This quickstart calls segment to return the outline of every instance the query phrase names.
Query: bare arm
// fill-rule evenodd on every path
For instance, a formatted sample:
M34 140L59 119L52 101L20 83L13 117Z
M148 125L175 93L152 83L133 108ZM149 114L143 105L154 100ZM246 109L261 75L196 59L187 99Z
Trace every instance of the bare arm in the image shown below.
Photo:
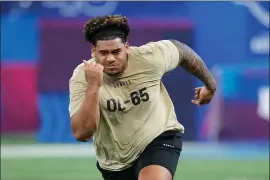
M71 124L74 136L78 141L88 141L94 134L99 124L100 115L99 104L99 88L93 87L89 87L86 92L86 95L84 100L81 106L77 112L71 117Z
M216 82L214 78L199 55L195 52L189 47L187 45L176 40L170 40L177 48L179 52L179 66L183 68L187 71L195 76L200 79L209 90L214 91L216 90Z

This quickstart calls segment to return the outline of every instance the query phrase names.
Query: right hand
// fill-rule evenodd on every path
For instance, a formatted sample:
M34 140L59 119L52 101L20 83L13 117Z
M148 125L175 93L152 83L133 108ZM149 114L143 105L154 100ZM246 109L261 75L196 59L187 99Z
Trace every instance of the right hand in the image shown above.
M98 64L95 62L90 62L83 60L84 66L85 78L88 84L88 85L96 87L101 87L103 80L103 71L104 67L102 65Z

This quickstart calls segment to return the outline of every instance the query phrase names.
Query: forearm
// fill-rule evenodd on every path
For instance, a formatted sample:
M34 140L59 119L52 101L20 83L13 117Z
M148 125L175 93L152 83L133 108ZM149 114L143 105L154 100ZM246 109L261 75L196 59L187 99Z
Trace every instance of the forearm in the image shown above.
M179 52L179 66L186 70L188 72L192 74L201 80L208 89L211 90L215 91L216 89L216 82L210 71L208 69L203 61L198 54L191 49L191 48L184 44L176 40L170 40L177 48Z
M86 96L79 110L73 115L72 120L72 127L75 138L79 140L80 141L85 141L91 138L96 130L99 124L100 115L99 104L99 89L95 88L88 88L86 92Z

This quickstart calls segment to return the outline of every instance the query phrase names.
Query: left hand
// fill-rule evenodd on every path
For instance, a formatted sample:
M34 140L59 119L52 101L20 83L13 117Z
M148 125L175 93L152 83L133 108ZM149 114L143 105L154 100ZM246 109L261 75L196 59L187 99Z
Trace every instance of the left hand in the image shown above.
M199 106L204 105L210 103L210 102L214 96L215 92L216 91L210 90L206 87L205 86L201 87L195 88L195 99L190 101L192 102L192 103L197 105Z

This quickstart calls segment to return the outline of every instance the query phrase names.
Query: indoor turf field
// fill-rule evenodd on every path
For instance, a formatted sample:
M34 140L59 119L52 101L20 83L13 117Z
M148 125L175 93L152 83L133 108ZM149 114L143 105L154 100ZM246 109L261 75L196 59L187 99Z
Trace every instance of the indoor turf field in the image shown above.
M14 144L4 140L1 149L1 180L102 180L98 171L95 166L94 150L91 144L73 144L69 145L65 144L46 145L34 144L24 144L18 143ZM268 144L260 144L238 143L234 144L194 143L184 142L184 147L176 174L175 180L269 180L269 148Z
M95 167L95 158L67 158L63 159L53 158L34 159L28 158L26 159L7 159L1 160L2 165L1 170L1 179L4 180L101 180L99 173ZM269 166L267 161L243 161L245 162L225 160L212 161L192 160L193 161L182 160L177 170L175 180L250 180L269 180Z

